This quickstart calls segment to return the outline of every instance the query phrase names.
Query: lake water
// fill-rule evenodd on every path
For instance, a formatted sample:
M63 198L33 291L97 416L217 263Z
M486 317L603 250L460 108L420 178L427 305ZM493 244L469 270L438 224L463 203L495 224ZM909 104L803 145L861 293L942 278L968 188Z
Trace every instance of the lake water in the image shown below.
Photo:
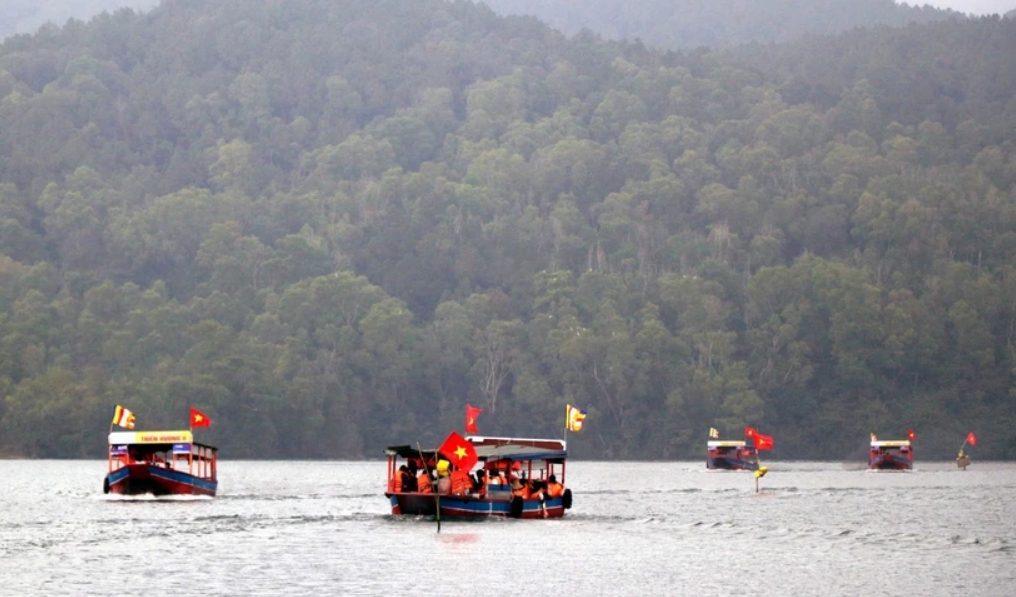
M951 463L924 463L910 473L881 473L846 469L842 463L771 462L756 494L752 474L705 471L703 462L614 463L571 461L567 470L575 504L563 520L443 522L440 534L432 520L392 517L383 494L384 462L224 462L220 464L219 497L194 499L127 499L102 494L105 461L0 461L0 595L497 595L884 595L1016 596L1016 464L976 462L964 472Z

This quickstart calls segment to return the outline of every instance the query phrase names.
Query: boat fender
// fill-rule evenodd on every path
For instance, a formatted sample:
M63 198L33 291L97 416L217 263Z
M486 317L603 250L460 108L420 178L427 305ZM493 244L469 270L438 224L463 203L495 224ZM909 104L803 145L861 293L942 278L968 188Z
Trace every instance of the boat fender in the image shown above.
M104 494L108 494L110 490L109 481L108 477L104 478L103 485L103 492Z
M522 518L524 501L521 496L514 496L511 502L510 507L510 516L513 518L520 519Z
M570 509L572 506L572 493L570 489L565 489L565 490L562 496L562 502L565 509Z

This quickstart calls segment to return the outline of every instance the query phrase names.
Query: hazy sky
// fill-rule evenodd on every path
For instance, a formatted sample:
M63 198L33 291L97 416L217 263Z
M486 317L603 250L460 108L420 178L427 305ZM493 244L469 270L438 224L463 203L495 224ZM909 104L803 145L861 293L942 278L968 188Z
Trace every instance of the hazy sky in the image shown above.
M906 4L921 6L927 4L939 8L948 8L966 13L981 14L1005 14L1016 7L1016 0L908 0Z

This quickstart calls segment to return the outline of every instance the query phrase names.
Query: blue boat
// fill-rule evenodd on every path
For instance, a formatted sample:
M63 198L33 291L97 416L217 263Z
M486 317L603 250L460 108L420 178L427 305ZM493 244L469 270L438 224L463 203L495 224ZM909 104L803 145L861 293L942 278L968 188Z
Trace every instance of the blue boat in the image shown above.
M188 430L173 431L118 431L109 433L108 471L103 484L104 493L127 495L151 494L156 496L175 495L196 495L215 496L217 489L217 451L214 447L194 442L192 432Z
M386 496L390 501L392 515L439 516L443 519L481 519L493 517L528 519L561 518L572 505L572 491L564 487L566 471L566 443L562 440L470 436L466 438L476 449L479 475L470 478L472 484L464 490L453 491L448 478L432 479L430 472L437 468L440 457L435 449L421 450L411 446L392 446L387 448L388 476ZM429 488L412 487L405 492L395 480L400 470L407 462L412 470L423 473L423 478L432 480Z

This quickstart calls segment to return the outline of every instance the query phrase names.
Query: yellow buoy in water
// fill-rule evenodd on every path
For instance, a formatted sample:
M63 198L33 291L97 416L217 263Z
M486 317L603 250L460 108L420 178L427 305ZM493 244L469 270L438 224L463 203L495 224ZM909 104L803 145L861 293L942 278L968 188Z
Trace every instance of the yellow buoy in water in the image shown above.
M762 466L754 472L754 474L756 478L760 478L764 476L768 472L768 468L766 466Z

